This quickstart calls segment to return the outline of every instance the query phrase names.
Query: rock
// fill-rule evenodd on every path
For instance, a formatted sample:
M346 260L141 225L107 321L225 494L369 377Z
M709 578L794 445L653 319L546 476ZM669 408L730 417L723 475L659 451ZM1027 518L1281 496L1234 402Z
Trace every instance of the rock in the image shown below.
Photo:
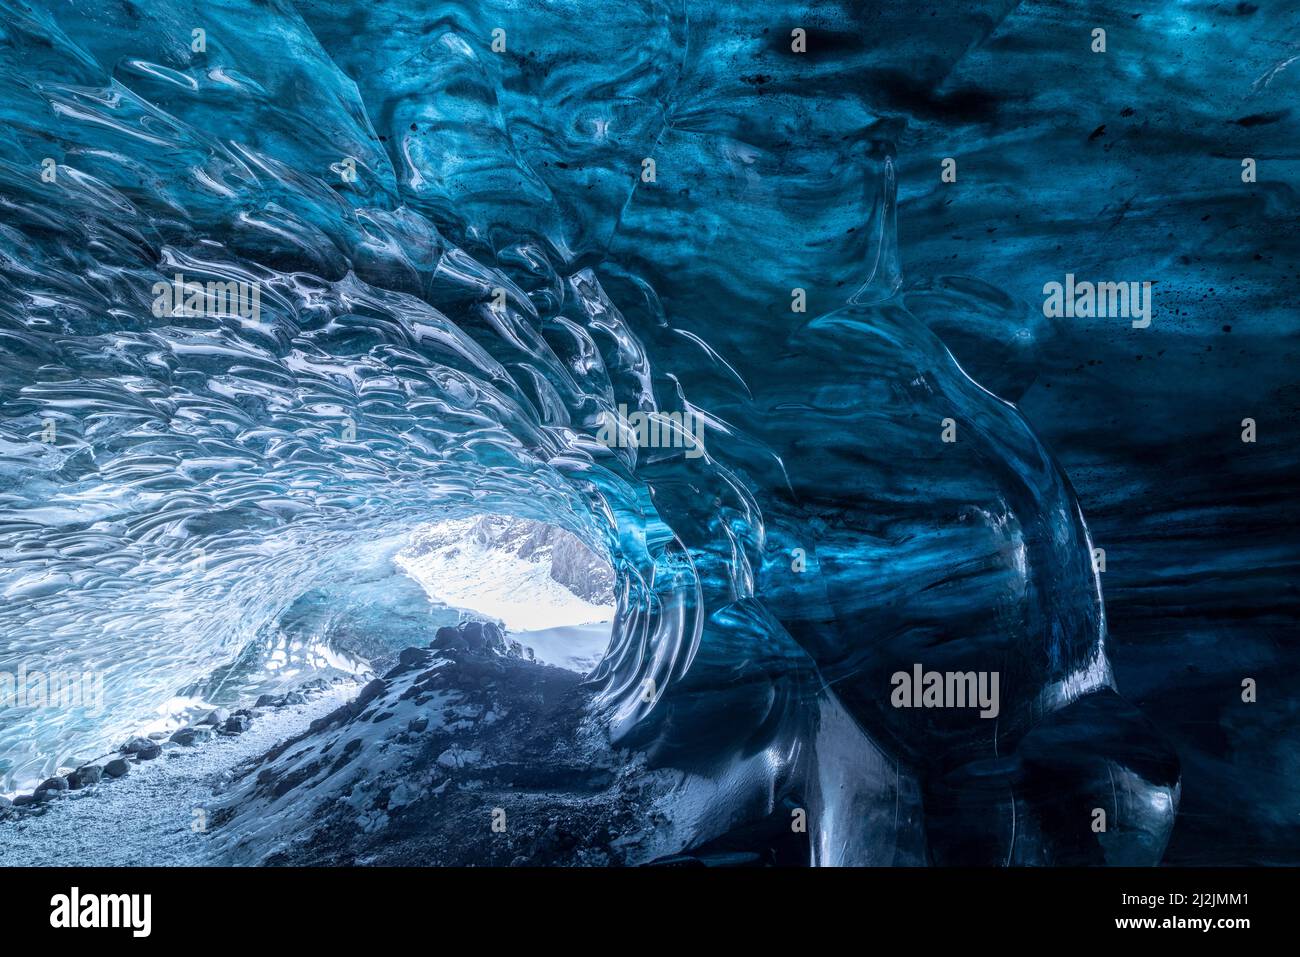
M77 769L68 776L68 782L71 789L81 789L97 783L101 780L103 769L96 765L88 765Z
M228 717L222 727L225 732L231 734L240 734L248 730L251 725L250 719L246 716L242 715L233 715Z
M400 650L398 663L383 676L385 680L397 677L414 669L422 667L429 663L433 657L433 653L427 649L415 647L408 647Z
M124 776L129 772L130 767L127 761L121 757L108 762L103 768L103 773L108 776L114 778L119 778Z
M69 788L69 783L65 777L56 775L48 779L38 786L36 790L37 794L48 791L59 793L66 792Z
M13 802L9 799L2 796L0 796L0 810L7 809L11 807Z
M279 706L280 700L278 696L270 694L263 694L256 701L254 707L258 708L271 707Z
M401 665L408 666L419 665L425 663L430 657L427 650L414 647L409 647L402 649L399 655L399 661Z
M488 622L483 625L482 633L485 647L489 650L501 653L505 653L507 648L504 636L499 626L494 622Z
M222 726L230 718L230 714L225 708L218 708L209 712L196 722L196 726L210 726L216 728Z
M24 807L36 803L35 795L26 794L22 794L16 796L12 801L12 806L16 808Z
M185 746L193 746L208 741L212 735L212 729L205 727L189 727L177 731L171 738L172 742Z
M328 714L312 721L309 726L310 731L317 732L337 722L345 721L354 716L353 708L350 703L345 703Z
M467 645L459 630L453 627L446 626L439 628L430 647L439 650L460 650L465 649Z
M150 740L161 741L166 740L168 736L168 732L162 731L151 732L148 736Z
M376 678L366 684L358 695L353 704L356 714L363 707L380 694L385 691L386 685L384 681Z
M478 621L472 621L462 625L462 636L468 649L472 651L481 651L484 647L483 623Z
M161 747L154 738L154 734L166 738L166 732L156 732L149 737L137 736L130 739L119 748L120 752L133 756L140 760L151 760L157 758L161 753Z
M300 692L294 691L283 696L279 703L280 706L301 705L306 703L306 697Z
M408 725L408 730L415 733L420 733L425 731L428 726L428 717L423 715L412 718Z

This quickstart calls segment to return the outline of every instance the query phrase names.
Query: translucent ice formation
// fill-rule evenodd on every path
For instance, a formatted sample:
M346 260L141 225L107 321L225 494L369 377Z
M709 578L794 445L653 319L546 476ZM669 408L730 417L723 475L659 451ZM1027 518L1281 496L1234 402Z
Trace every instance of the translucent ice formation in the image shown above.
M818 863L1155 861L1165 844L1177 794L1177 766L1112 689L1100 592L1085 524L1066 479L1015 408L971 380L932 331L899 302L893 172L898 123L869 113L854 81L871 57L870 22L836 4L553 3L317 4L109 0L91 5L0 3L0 203L0 666L103 675L103 707L9 707L0 712L0 775L17 785L112 743L176 693L214 694L217 670L241 660L255 681L263 633L310 591L375 577L396 543L436 516L509 513L563 527L615 562L617 611L610 645L595 675L598 709L614 739L696 775L681 844L703 841L791 796L806 804ZM963 707L897 707L894 676L914 670L999 675L996 718ZM604 442L610 426L659 441ZM1109 831L1090 829L1092 808L1107 808ZM699 448L669 440L698 425Z

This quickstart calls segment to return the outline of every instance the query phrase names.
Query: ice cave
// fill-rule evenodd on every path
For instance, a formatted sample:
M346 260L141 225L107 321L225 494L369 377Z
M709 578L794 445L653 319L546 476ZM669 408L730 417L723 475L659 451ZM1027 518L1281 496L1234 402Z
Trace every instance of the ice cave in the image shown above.
M882 104L845 76L882 78L881 59L916 65L901 5L872 33L864 7L815 0L761 4L483 0L470 4L103 0L94 4L6 3L0 47L0 670L95 678L97 690L62 708L12 695L0 712L0 789L38 829L73 803L67 791L140 787L195 740L216 751L265 732L255 764L209 771L203 851L163 846L145 861L631 864L756 858L798 864L1156 864L1164 852L1180 805L1180 764L1167 739L1117 688L1095 545L1070 476L1017 403L1034 382L1035 351L1062 320L1015 310L994 286L969 279L908 286L899 179L910 148L907 108L929 123L965 105ZM970 707L927 707L922 676L972 675ZM994 23L945 12L937 27L950 63ZM897 707L890 676L916 671L915 706Z

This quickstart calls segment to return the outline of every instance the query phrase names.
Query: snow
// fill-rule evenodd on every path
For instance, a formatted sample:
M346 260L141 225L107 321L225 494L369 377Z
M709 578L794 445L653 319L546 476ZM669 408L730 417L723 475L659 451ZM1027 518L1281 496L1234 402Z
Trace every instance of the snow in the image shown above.
M538 523L498 516L491 517L506 527L495 529L496 537L486 543L479 532L483 516L442 521L420 529L409 548L395 556L395 563L424 588L433 601L502 622L512 638L533 649L539 661L583 673L594 667L607 647L615 605L592 602L578 596L552 577L551 550L543 547L525 558L518 554L521 537L533 536Z
M610 621L596 622L527 631L513 637L534 650L536 661L582 673L590 672L600 661L609 643L611 628Z
M248 731L236 737L219 736L196 747L167 746L159 759L133 764L126 777L104 782L55 800L42 815L26 813L0 822L0 866L194 866L221 863L210 844L207 830L195 830L238 764L262 755L280 741L302 731L315 718L328 713L356 695L358 686L349 681L331 687L313 702L261 712Z

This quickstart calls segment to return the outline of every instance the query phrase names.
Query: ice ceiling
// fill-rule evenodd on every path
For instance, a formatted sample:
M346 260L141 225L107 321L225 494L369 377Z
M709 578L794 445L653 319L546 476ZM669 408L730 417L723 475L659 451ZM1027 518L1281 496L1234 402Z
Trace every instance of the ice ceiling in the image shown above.
M1101 728L1125 707L1110 689L1103 611L1085 526L1066 479L1014 407L968 378L933 332L898 304L892 159L900 129L868 111L848 76L868 58L857 17L832 4L721 7L698 3L256 4L245 1L5 5L0 48L0 660L105 674L105 709L0 713L0 769L13 782L109 743L164 700L237 657L313 583L354 575L371 542L396 541L434 515L503 512L555 523L612 554L618 575L615 632L597 675L600 710L616 739L664 746L729 701L734 732L691 747L740 756L771 746L770 723L796 728L805 702L833 698L859 732L933 781L1014 749L1053 715L1087 699ZM889 674L919 662L928 668L1001 672L999 719L890 708ZM702 420L704 455L678 447L606 447L596 433L619 407ZM155 308L157 288L176 277L257 289L257 314ZM1149 803L1150 768L1131 776L1133 801ZM785 761L810 747L794 734L780 744Z

